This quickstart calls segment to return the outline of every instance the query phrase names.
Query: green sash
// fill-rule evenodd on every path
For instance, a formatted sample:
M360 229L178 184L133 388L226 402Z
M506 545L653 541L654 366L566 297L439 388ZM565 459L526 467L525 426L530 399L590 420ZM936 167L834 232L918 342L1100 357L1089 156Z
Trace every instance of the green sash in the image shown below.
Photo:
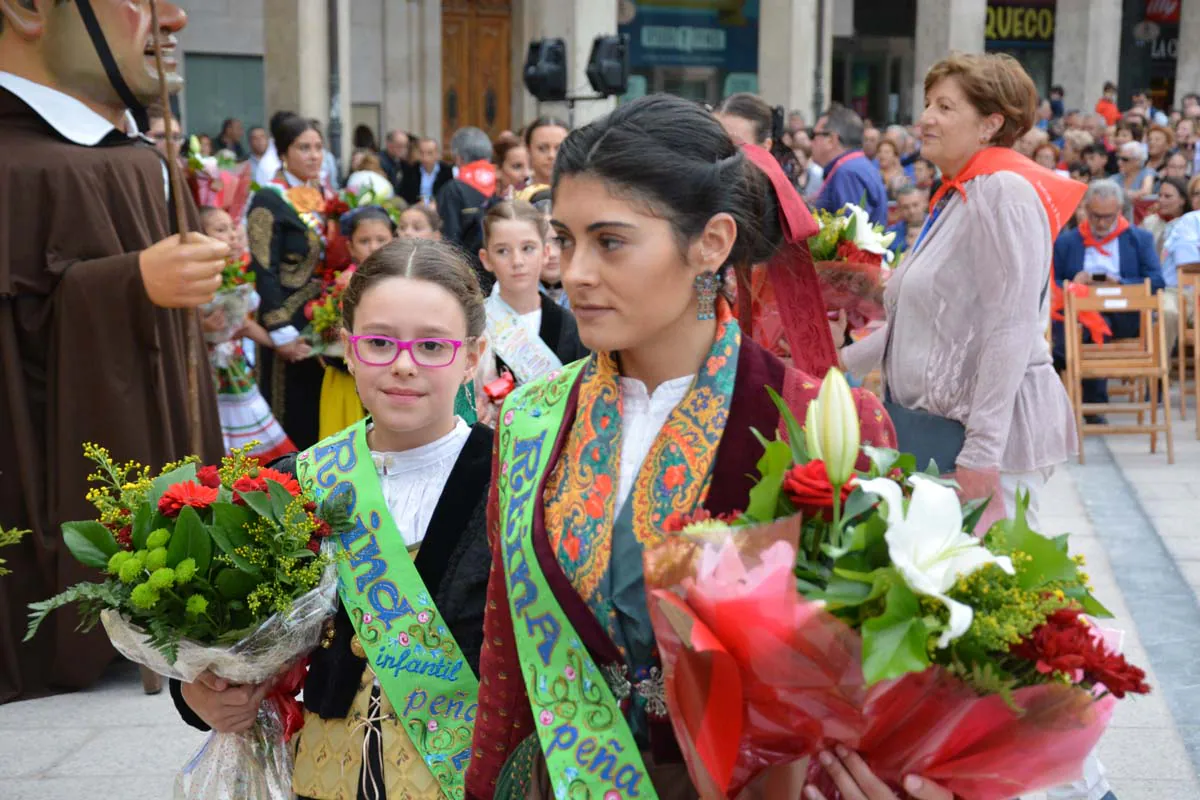
M349 557L338 559L340 597L382 688L403 722L404 729L448 798L460 800L465 796L464 778L470 756L477 705L478 683L428 592L387 507L366 440L367 423L365 419L314 446L299 456L297 470L301 485L321 496L345 491L350 497L349 515L355 527L337 538Z
M564 422L568 396L586 361L577 362L542 380L519 388L506 400L499 430L499 461L502 469L497 477L506 584L517 649L537 731L556 798L563 800L620 800L624 798L658 798L640 756L638 746L601 669L593 661L554 595L538 563L533 542L534 515L549 468L554 443Z

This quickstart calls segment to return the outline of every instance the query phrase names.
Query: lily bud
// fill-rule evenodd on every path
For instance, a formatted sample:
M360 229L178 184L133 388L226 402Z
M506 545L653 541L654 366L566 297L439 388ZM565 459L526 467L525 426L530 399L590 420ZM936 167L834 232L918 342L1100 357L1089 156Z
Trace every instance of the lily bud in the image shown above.
M806 451L810 460L824 460L818 436L818 413L819 399L814 399L808 405L804 427Z
M850 388L842 373L836 369L831 369L822 384L816 403L810 406L806 422L806 440L809 444L811 457L819 457L824 461L828 476L832 484L840 486L846 484L854 474L854 469L859 455L861 436L858 414ZM812 444L815 439L820 456L813 456Z

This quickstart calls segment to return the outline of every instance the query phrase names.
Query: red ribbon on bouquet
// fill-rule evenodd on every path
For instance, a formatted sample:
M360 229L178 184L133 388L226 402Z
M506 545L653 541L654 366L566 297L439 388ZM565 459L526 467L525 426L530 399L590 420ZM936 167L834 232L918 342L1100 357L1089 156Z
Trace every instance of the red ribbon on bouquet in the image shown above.
M277 705L283 722L285 743L295 734L304 726L303 707L296 697L302 689L307 676L308 659L304 658L294 664L275 685L267 699Z

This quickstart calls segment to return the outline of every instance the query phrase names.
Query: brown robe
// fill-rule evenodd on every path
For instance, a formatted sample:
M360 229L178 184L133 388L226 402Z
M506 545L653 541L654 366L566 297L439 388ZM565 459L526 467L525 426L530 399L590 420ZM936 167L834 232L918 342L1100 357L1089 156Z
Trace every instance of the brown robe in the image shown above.
M114 654L102 629L79 635L73 610L55 611L32 642L23 645L29 602L44 599L81 580L96 579L96 573L77 564L63 545L59 526L65 521L95 518L96 511L85 499L91 467L81 454L84 441L107 447L116 461L136 460L155 469L188 453L186 329L197 322L190 312L157 308L147 299L138 266L139 252L174 232L164 190L162 161L148 142L113 133L93 148L69 142L14 94L0 88L0 527L32 529L33 535L2 553L15 573L0 579L0 703L55 691L79 689L94 683ZM223 448L212 380L203 360L199 383L206 462L219 458Z

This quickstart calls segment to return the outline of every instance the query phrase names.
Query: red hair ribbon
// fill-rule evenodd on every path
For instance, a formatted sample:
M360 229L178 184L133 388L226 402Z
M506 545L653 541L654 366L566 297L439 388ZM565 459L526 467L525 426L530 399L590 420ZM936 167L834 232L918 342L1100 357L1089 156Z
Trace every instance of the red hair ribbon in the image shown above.
M815 378L823 378L838 362L836 349L829 328L825 305L807 240L819 231L818 225L776 159L765 149L755 145L742 145L746 157L765 173L771 182L778 200L781 227L784 233L784 242L765 267L795 367ZM739 322L749 335L753 335L754 323L749 275L739 274Z

